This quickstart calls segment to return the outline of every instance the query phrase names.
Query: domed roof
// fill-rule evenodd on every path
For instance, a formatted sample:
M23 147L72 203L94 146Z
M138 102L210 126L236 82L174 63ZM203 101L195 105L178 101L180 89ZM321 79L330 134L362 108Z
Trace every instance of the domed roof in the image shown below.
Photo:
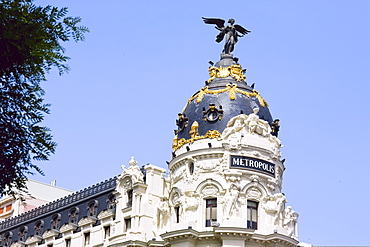
M254 108L259 108L258 117L264 120L271 124L273 120L269 110L267 103L256 90L247 85L243 69L237 62L238 60L231 55L227 54L223 54L220 61L213 66L209 67L210 79L205 83L208 85L202 88L190 98L183 110L179 115L177 122L178 129L174 131L177 135L174 142L174 148L175 150L189 141L209 137L214 138L220 135L226 127L229 120L237 115L244 114L248 115L252 113Z

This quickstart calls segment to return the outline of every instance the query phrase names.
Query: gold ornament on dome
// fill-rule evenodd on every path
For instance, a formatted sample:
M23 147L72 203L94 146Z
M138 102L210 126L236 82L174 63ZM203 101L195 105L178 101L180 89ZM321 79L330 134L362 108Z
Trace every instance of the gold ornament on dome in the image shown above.
M207 81L208 84L212 82L215 78L224 78L230 76L234 78L237 82L245 81L246 77L244 74L242 69L240 65L239 64L235 64L228 67L216 67L212 66L208 69L210 77Z
M173 142L172 147L174 152L180 148L185 144L189 144L194 143L195 140L203 139L208 138L212 139L221 137L221 133L219 131L215 130L209 130L204 136L200 136L198 132L198 123L195 121L192 126L189 132L190 136L190 139L186 140L185 138L178 139L178 135L175 136Z
M224 89L213 90L209 90L207 86L200 89L199 92L190 98L187 103L183 110L183 111L192 100L196 99L196 103L200 103L202 100L204 95L209 94L217 95L217 94L225 92L229 92L229 97L232 101L236 99L236 94L239 93L244 95L248 97L248 98L252 97L256 97L262 107L268 106L268 104L262 97L258 91L254 90L251 92L249 92L239 89L236 84L234 84L228 83Z

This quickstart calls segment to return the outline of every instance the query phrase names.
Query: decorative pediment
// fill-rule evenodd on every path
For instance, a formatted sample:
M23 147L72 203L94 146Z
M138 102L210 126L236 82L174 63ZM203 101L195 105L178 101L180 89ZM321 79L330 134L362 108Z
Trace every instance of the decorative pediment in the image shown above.
M32 236L31 236L27 239L25 243L28 245L35 244L41 242L43 238L40 236L34 235Z
M116 216L115 215L115 211L109 210L105 210L101 211L97 217L100 220L106 219L112 217Z
M65 224L60 228L60 232L64 233L70 231L75 231L78 227L78 225L71 223L67 223Z
M95 224L98 219L96 217L90 216L86 216L82 218L78 223L79 226L83 226L93 224Z
M54 229L50 229L46 231L45 231L42 236L42 238L46 239L49 238L58 236L60 233L60 231Z

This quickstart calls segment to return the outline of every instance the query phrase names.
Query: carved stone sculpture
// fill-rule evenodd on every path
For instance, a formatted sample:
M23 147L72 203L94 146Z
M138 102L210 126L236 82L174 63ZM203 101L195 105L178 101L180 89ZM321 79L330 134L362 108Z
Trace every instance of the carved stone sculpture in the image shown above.
M157 226L158 228L162 228L166 225L169 218L169 213L170 211L167 198L161 198L161 200L158 205L157 210L158 208Z
M227 124L227 126L223 132L221 136L222 139L227 139L231 136L233 135L239 137L245 132L246 121L248 118L248 116L244 114L241 114L237 116L232 118L231 118Z
M296 234L297 231L296 230L298 219L298 214L293 210L292 210L291 206L289 206L284 210L284 214L283 227L287 229L288 231L288 235L291 237L297 237Z
M239 25L234 25L235 21L234 19L229 19L228 23L230 24L225 27L224 25L225 21L226 20L215 18L206 18L202 17L204 22L207 24L215 24L216 26L215 28L220 31L216 38L216 42L219 43L225 38L225 43L223 51L223 54L229 54L234 50L234 46L238 41L238 37L242 37L250 32L250 31L246 29Z
M257 114L259 112L259 108L254 108L252 113L248 115L241 114L230 119L226 127L221 136L221 138L225 140L229 139L231 143L233 139L240 140L240 138L246 134L257 134L271 139L271 143L275 144L280 146L280 143L276 137L270 135L271 129L267 121L261 120Z
M225 214L230 217L239 217L240 200L239 196L240 192L240 188L234 184L233 184L230 186L228 199L226 201L224 206Z
M267 196L263 198L264 204L264 208L267 213L273 214L274 220L274 225L280 225L281 222L282 224L284 208L286 202L286 198L282 193L278 193L276 194Z
M248 128L248 133L252 134L255 133L256 133L265 137L267 137L270 135L271 129L269 125L266 121L259 119L259 117L257 114L259 111L259 107L258 109L257 107L253 109L253 113L251 113L248 117L246 121L246 124Z
M144 183L142 171L141 173L139 166L137 165L137 161L135 161L133 156L132 156L130 161L129 162L130 167L126 170L126 173L130 175L131 175L133 185L134 184L138 182Z

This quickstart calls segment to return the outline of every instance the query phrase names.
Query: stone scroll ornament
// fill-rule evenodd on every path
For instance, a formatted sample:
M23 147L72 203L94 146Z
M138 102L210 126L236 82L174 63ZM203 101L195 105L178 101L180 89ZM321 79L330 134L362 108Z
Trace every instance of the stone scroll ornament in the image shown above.
M208 18L202 17L204 23L209 24L215 24L216 26L215 28L221 32L216 36L216 42L219 43L224 39L225 39L225 43L224 48L222 52L222 54L231 54L231 52L233 52L235 44L238 42L238 37L242 37L247 34L252 32L237 24L234 25L235 21L234 19L229 19L228 21L229 25L225 26L225 20L217 18Z

